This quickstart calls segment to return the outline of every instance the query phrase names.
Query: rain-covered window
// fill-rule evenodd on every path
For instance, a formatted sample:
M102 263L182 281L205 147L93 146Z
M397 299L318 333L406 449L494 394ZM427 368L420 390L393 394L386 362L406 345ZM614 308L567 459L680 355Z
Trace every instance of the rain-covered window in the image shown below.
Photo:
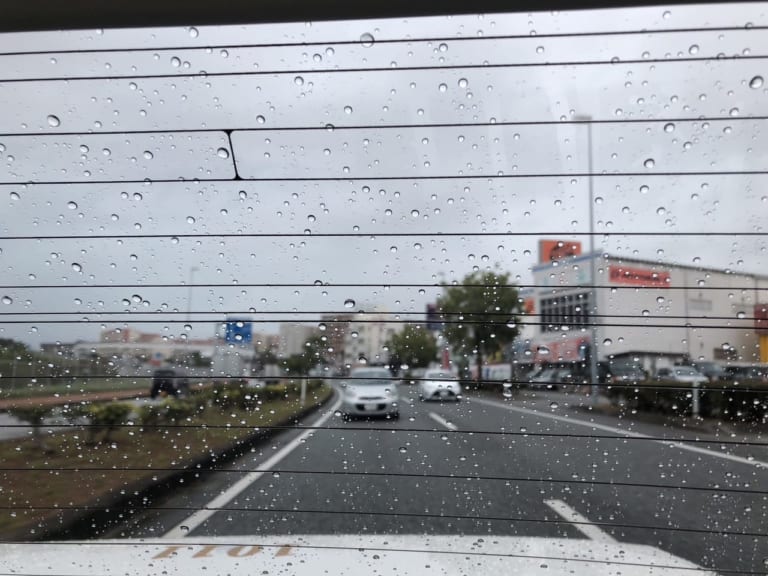
M351 20L301 3L278 23L231 21L226 6L208 18L167 13L156 23L129 16L102 29L80 29L75 11L54 31L0 22L0 122L0 574L87 575L210 574L758 574L767 571L768 401L768 166L767 5L759 3L520 13L444 14L446 7L369 14L361 4Z

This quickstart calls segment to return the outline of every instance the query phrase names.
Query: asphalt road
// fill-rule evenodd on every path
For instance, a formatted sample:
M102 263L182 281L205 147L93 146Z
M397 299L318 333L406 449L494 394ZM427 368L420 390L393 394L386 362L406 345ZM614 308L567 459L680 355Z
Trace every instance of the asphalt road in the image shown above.
M346 421L332 412L334 401L301 424L324 429L286 432L229 466L240 471L213 473L156 503L163 511L148 511L102 536L111 538L320 534L504 535L590 539L596 535L623 543L647 544L717 571L768 571L768 450L762 446L732 446L718 442L662 442L656 438L697 438L697 433L595 414L579 407L584 397L555 392L527 393L510 400L488 396L468 397L458 404L422 403L414 398L414 389L404 386L400 420Z

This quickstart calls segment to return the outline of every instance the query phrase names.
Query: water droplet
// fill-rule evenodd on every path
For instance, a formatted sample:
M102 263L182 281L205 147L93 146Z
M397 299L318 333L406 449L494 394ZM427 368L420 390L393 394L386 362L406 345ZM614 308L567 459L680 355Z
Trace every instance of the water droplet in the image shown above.
M181 532L188 533L190 530L189 526L183 525L179 527L179 528Z
M757 89L763 86L764 82L764 80L762 76L758 75L752 78L749 83L749 87L753 89Z
M356 331L352 331L351 333L351 337L353 338L357 338L359 337L359 333Z
M355 300L351 299L346 299L344 302L344 307L347 308L352 308L356 305Z
M154 157L152 152L148 150L145 150L143 153L143 157L148 160L150 160Z
M741 311L737 312L737 318L739 319L743 319L747 316L746 315L744 311Z
M461 88L466 88L468 85L468 80L465 78L460 78L458 81L458 86Z
M81 272L82 270L82 266L78 263L73 263L72 262L71 267L75 272Z
M446 43L442 43L438 46L438 50L441 52L445 52L448 50L448 46Z
M47 122L49 126L54 127L58 127L60 124L60 119L55 115L48 115L47 118Z
M549 406L551 410L552 409L556 409L559 408L559 403L555 401L551 401Z
M5 294L2 298L2 303L5 305L9 305L13 303L13 299L10 297L6 295Z
M373 35L369 33L365 33L360 36L360 40L361 44L365 47L370 47L374 45L375 40Z
M675 128L675 124L670 122L671 123L666 123L664 126L664 131L668 133L674 132Z
M186 220L188 224L194 224L196 220L195 219L193 216L187 216Z
M298 86L303 86L304 82L304 80L302 76L296 76L294 79L294 83Z
M344 107L344 112L347 114L351 114L353 111L352 107L347 105L347 106Z
M603 341L603 346L611 346L613 342L612 339L609 338L605 338Z
M650 169L654 168L655 164L655 160L653 158L649 158L645 160L643 164L645 168Z
M414 209L411 212L411 216L415 218L417 218L420 214L418 210Z
M266 123L265 122L265 117L261 115L257 115L256 118L257 123L262 124Z
M406 453L407 451L407 447L403 446L402 445L399 449L399 452L402 453Z
M656 211L657 215L663 215L666 213L666 209L662 206L659 206Z
M77 203L73 201L69 201L67 205L68 209L72 210L76 210L78 207Z
M447 84L443 83L439 84L438 88L440 92L446 92L447 90Z
M645 309L641 311L642 316L648 316L650 315L650 311L646 309Z
M550 353L550 349L545 346L541 345L537 347L537 354L542 355L549 355Z
M394 246L394 245L390 247L390 252L392 253L396 253L397 251L397 246Z
M217 153L218 157L225 159L229 158L230 155L228 149L221 147L222 148L218 148Z
M20 195L17 192L13 191L11 192L10 193L10 199L13 200L18 200L20 199Z
M536 53L539 54L543 54L545 51L544 47L540 45L536 47Z
M731 345L727 342L724 342L721 346L721 347L723 350L727 350L731 349Z
M321 331L326 331L327 329L327 325L324 323L319 323L318 326L318 330Z
M663 296L659 296L656 298L656 302L659 304L663 304L665 302L665 298Z
M699 51L699 46L696 44L694 44L689 47L689 54L694 55L698 53Z

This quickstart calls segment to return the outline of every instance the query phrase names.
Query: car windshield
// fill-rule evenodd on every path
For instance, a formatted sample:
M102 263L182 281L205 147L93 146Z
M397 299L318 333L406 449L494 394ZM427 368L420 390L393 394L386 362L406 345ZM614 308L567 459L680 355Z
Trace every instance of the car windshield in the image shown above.
M768 118L768 2L643 5L637 2L588 3L554 2L147 2L33 2L4 4L0 27L0 575L139 576L146 574L455 575L759 574L768 571ZM739 367L714 377L719 365Z

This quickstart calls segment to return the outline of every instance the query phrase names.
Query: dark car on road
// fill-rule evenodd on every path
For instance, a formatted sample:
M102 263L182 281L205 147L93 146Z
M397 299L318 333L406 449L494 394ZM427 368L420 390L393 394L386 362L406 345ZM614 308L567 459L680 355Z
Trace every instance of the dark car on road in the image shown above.
M154 371L152 379L151 393L150 394L153 399L161 395L172 396L186 395L189 390L189 384L187 376L181 370L174 368L162 368Z
M598 380L600 384L623 383L632 384L646 380L646 373L639 367L627 364L612 364L608 362L600 362L598 365Z

